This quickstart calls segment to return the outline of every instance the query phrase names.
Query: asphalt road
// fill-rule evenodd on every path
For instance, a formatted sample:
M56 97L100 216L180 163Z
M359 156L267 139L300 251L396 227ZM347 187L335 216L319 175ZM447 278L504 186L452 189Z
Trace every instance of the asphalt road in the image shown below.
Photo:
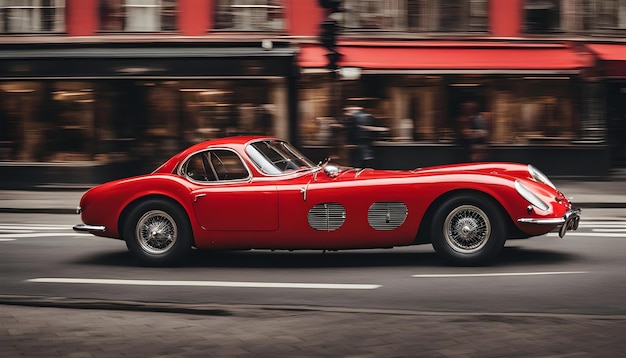
M185 266L170 268L142 267L129 255L123 242L74 233L70 229L79 217L71 215L3 214L0 224L0 315L3 325L0 334L0 356L68 356L111 356L115 355L144 356L202 356L203 349L213 348L218 356L270 356L272 352L282 352L277 356L560 356L626 356L626 345L622 342L626 332L626 278L624 274L624 255L626 251L626 211L617 209L595 210L586 210L579 230L559 239L556 235L509 242L499 260L492 266L470 268L445 266L429 245L385 250L361 250L323 253L315 251L291 252L250 251L217 253L194 251ZM129 353L114 347L116 343L143 336L146 326L155 333L143 349ZM213 343L184 344L195 329L229 332L229 336L211 336ZM75 351L66 346L80 341L79 326L95 332L94 343ZM178 334L186 334L172 354L157 349L158 343L172 339L172 323ZM25 342L50 335L50 344L37 351ZM406 334L424 334L425 330L436 336L418 346ZM185 319L174 314L213 315L211 322ZM246 331L260 324L264 333L248 342ZM90 314L74 308L108 309ZM328 344L354 348L328 350ZM275 339L276 335L285 338L270 344L262 338ZM54 308L36 309L32 306L65 307L65 311ZM129 328L129 320L141 322ZM44 355L53 346L55 354ZM126 311L114 315L110 309ZM119 336L117 327L127 333ZM411 354L418 347L422 354Z
M19 220L27 215L3 216L4 222L0 224L0 282L4 295L30 295L115 300L200 304L208 303L348 307L464 312L518 312L617 315L626 314L623 298L626 294L623 258L626 251L626 223L620 220L620 214L594 217L587 213L580 230L560 239L552 234L544 237L509 242L500 258L494 265L486 267L452 267L444 265L429 245L381 250L360 250L323 253L319 251L268 251L214 252L194 251L184 266L172 268L142 267L129 255L123 242L72 232L70 228L77 216L47 215Z

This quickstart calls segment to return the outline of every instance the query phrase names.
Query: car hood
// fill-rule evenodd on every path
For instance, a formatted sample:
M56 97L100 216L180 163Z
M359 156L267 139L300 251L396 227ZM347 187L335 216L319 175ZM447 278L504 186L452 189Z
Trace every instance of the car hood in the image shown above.
M485 162L483 163L470 163L454 164L420 168L413 170L386 170L364 169L357 169L351 168L341 172L339 179L371 179L394 178L419 177L434 176L450 174L460 174L475 173L496 176L522 177L529 178L528 166L523 164L496 162Z
M500 174L504 175L528 177L528 166L523 164L516 163L494 162L484 162L480 163L467 163L446 165L430 167L418 169L414 172L424 174L454 173L471 172L478 172L496 175Z

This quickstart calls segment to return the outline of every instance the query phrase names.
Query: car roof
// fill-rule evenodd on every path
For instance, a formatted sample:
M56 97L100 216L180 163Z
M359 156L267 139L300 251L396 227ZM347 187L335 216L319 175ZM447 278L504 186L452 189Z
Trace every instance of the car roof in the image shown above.
M231 148L243 152L242 147L253 141L268 140L283 140L279 138L266 136L232 136L230 137L226 137L209 140L197 143L183 150L169 159L153 172L154 173L173 172L176 166L183 160L191 154L205 149L218 147L225 148Z
M244 145L252 141L263 140L281 140L273 137L261 136L233 136L231 137L226 137L209 140L198 143L184 150L183 152L194 152L205 148L221 146L227 146L227 147L240 145Z

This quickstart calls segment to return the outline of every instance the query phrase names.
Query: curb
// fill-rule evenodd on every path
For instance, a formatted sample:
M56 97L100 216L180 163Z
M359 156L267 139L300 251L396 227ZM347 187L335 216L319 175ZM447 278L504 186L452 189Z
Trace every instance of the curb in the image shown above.
M595 314L560 313L506 312L474 312L452 311L428 311L389 309L365 308L335 307L300 305L292 305L208 304L186 304L151 302L105 300L97 299L78 299L63 297L26 296L8 295L0 295L0 305L81 309L92 309L126 311L158 312L215 316L249 316L280 311L287 312L307 312L357 314L372 314L414 316L480 317L526 317L560 319L581 319L615 321L626 320L626 314L609 315Z

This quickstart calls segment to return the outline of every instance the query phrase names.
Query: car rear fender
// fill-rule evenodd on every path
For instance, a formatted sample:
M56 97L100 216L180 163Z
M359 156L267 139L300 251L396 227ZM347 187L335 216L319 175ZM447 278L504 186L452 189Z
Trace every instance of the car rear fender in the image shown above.
M122 233L130 212L136 207L142 203L149 200L156 199L168 201L179 207L181 211L185 213L187 218L190 222L193 234L192 242L195 244L196 231L195 228L199 226L195 221L195 217L191 211L190 213L183 204L170 196L165 195L161 194L151 194L135 198L126 205L122 211L119 216L118 225L118 232Z

